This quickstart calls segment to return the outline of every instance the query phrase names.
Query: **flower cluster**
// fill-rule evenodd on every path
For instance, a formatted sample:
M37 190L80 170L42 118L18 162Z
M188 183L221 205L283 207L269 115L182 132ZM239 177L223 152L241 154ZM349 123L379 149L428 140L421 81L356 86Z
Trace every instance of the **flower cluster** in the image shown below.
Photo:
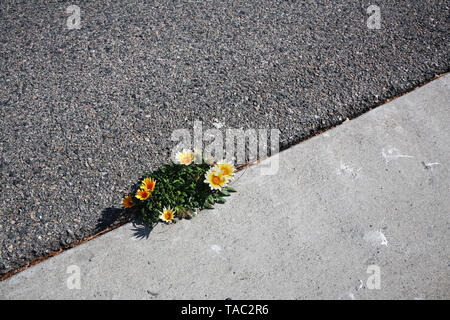
M204 182L208 183L212 190L221 190L225 187L232 181L234 174L234 166L230 163L222 160L213 167L206 172Z
M176 160L175 164L164 165L154 172L145 174L135 186L133 192L125 196L122 201L123 207L127 209L132 208L136 209L143 221L151 225L159 221L171 223L175 217L184 218L191 218L199 209L212 209L213 203L225 203L224 196L230 196L229 192L236 192L229 184L233 181L235 170L233 164L223 160L216 163L212 157L205 157L203 152L187 150L186 149L176 154Z
M142 182L142 183L139 190L137 191L136 196L139 200L146 200L151 194L154 190L156 184L156 180L155 180L151 178L145 178Z

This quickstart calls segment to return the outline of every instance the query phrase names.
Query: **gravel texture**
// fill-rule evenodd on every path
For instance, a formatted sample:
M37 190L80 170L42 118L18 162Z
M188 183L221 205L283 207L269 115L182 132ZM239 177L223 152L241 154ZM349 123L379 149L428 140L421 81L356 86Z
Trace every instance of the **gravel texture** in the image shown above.
M122 1L51 1L2 1L0 5L1 22L0 47L1 58L0 95L0 171L0 276L35 259L104 228L122 217L119 207L122 195L143 172L166 162L175 143L169 139L173 129L192 128L194 119L203 121L203 128L210 128L216 119L229 128L278 128L281 132L281 147L285 148L317 132L360 114L384 101L449 70L449 1L376 1L381 9L381 30L370 30L366 26L368 1L183 1ZM81 7L81 30L68 30L66 8L73 3Z

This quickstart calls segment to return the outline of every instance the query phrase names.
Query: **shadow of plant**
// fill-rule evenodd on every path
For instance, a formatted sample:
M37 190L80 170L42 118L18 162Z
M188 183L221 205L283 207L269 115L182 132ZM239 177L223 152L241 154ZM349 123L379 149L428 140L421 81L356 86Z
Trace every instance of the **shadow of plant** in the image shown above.
M132 223L134 229L132 229L133 233L133 237L139 240L145 239L149 239L148 238L150 234L153 229L153 227L148 226L150 225L145 224L137 218L133 220Z
M118 224L119 224L131 221L132 216L128 215L130 214L125 214L125 210L124 210L120 208L107 208L103 210L101 215L97 222L96 229L97 232L99 232L112 227Z
M127 211L121 208L107 208L102 211L102 214L97 223L96 228L96 232L100 232L106 229L111 228L120 224L131 222L133 227L133 237L140 240L144 239L148 239L149 235L153 228L142 222L137 216L136 212L131 211Z

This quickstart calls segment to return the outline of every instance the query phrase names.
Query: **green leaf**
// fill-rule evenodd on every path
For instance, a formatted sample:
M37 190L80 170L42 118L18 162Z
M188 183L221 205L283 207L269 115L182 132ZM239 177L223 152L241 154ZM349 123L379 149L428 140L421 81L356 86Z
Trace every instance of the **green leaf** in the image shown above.
M224 188L226 191L231 192L238 192L232 187L228 186Z
M220 190L219 193L223 196L230 196L230 194L227 190L223 189L224 190Z
M221 197L217 197L217 202L221 204L225 203L227 201L225 199Z
M208 203L207 203L203 206L207 209L214 209L214 207Z

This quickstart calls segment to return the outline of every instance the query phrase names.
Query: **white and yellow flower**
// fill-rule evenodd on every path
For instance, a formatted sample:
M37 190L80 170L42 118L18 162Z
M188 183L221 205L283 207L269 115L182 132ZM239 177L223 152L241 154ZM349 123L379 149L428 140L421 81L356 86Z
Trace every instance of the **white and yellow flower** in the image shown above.
M176 155L176 159L179 164L187 165L191 164L194 160L194 152L193 152L190 150L185 149L182 151L177 153Z
M217 167L212 168L206 172L204 182L209 184L210 188L213 190L220 190L224 187L226 186L230 179L230 178L224 175Z
M224 160L222 160L218 162L215 167L226 177L227 177L230 179L232 179L233 178L235 169L233 164Z
M164 207L162 212L161 213L159 217L162 221L166 222L170 222L169 223L173 221L175 215L175 211L169 207L169 208Z

